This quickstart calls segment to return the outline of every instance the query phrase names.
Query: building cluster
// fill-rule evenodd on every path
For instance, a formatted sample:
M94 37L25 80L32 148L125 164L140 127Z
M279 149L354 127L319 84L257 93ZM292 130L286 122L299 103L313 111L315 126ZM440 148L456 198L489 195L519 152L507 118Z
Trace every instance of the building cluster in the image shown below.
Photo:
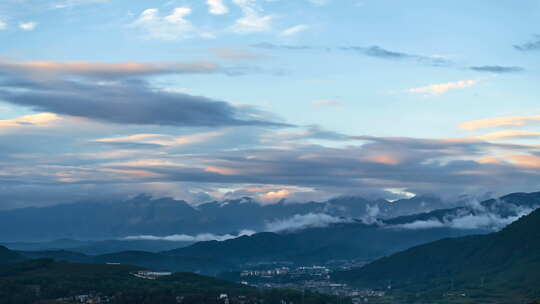
M278 275L284 275L289 273L290 269L287 267L280 267L282 268L278 268L266 270L245 270L240 273L241 278L242 277L267 277L269 278Z
M164 272L144 271L136 271L138 272L133 272L132 275L136 277L145 279L154 280L159 278L161 277L170 276L173 274L170 272Z
M253 285L259 288L267 288L271 289L275 288L282 289L308 290L324 294L355 299L357 304L359 300L366 302L369 298L382 297L386 296L386 291L381 291L369 289L356 289L351 287L346 284L338 283L326 280L308 280L306 281L302 281L282 283L276 282L269 282L254 284Z
M295 275L300 276L304 275L313 276L320 276L325 277L330 274L331 270L331 269L325 266L304 266L296 268L293 272L292 270L291 275Z
M77 295L75 296L56 299L57 300L55 302L59 303L72 304L99 304L110 303L114 300L113 299L112 297L105 296L98 294L85 294L81 295Z

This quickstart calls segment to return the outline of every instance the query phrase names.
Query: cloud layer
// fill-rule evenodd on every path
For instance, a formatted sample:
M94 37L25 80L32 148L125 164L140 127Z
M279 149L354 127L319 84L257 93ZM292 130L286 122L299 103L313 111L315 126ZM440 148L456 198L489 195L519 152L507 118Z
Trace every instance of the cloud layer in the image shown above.
M260 117L261 112L256 111L252 108L234 106L228 102L214 100L203 97L154 89L141 76L175 73L207 73L216 71L216 66L209 64L151 64L121 63L117 64L78 62L65 63L49 62L32 62L19 64L0 63L0 75L4 74L4 81L0 81L0 99L15 105L28 107L37 112L49 112L120 124L186 126L245 126L249 125L268 126L286 126L286 124L268 121ZM72 80L71 76L82 77L82 79Z

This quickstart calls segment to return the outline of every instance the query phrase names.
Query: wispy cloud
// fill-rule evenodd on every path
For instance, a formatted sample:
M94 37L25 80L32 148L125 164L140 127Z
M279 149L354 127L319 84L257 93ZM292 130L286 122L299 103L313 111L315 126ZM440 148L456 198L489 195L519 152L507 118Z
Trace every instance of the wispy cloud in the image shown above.
M272 26L273 16L269 15L262 15L262 11L257 5L256 0L233 0L234 3L242 10L243 16L235 21L235 24L231 27L232 31L237 33L244 34L262 32L267 32L271 30Z
M322 213L308 213L310 214L301 215L297 214L290 218L267 223L265 229L266 231L275 232L287 232L301 230L309 228L317 228L326 227L332 224L350 222L350 219L341 218L332 216Z
M129 236L122 239L127 240L139 240L160 241L183 242L193 242L216 241L225 241L231 239L237 238L243 236L249 236L255 234L255 231L248 230L244 230L235 235L231 234L219 235L208 233L193 235L179 234L164 236L145 235L133 236Z
M314 5L319 6L323 6L329 3L332 0L309 0L307 1Z
M164 74L184 74L215 73L223 69L215 63L211 62L123 62L117 63L95 62L74 62L42 61L14 62L0 61L0 73L25 75L34 79L49 79L53 77L73 76L110 79L137 77Z
M58 9L70 8L75 6L91 4L105 3L109 3L113 0L65 0L63 1L59 1L53 5L53 8Z
M440 56L430 56L414 54L403 52L388 50L378 46L360 47L362 46L347 46L338 48L345 51L355 51L365 55L371 57L390 60L406 60L415 61L419 63L424 64L435 66L444 66L452 64L448 59Z
M489 118L471 121L465 122L458 124L459 128L467 130L476 130L481 129L498 127L515 126L523 126L529 124L536 124L540 123L540 115L535 115L531 116L519 116L503 117Z
M535 35L533 40L527 42L522 44L512 46L517 50L522 51L540 51L540 35Z
M524 168L535 169L540 169L540 156L528 154L516 154L512 155L508 155L504 156L504 158L509 160L516 164L516 165Z
M471 201L468 206L458 209L455 214L450 214L441 219L437 218L433 218L425 220L419 220L414 222L389 226L385 228L396 229L404 229L417 230L437 228L468 229L481 229L497 231L503 228L509 224L532 212L536 208L518 206L504 201L497 200L494 204L486 206L475 201ZM505 214L501 214L503 209Z
M433 95L439 95L448 92L449 90L462 89L474 86L478 82L475 80L462 80L462 81L443 83L439 84L435 84L423 87L413 88L407 90L407 92L412 93L417 93Z
M167 40L187 39L196 36L201 36L189 20L185 19L193 12L189 7L177 7L169 15L161 16L158 9L154 8L147 9L141 13L139 17L131 25L143 30L148 38L153 38Z
M94 143L120 145L139 144L145 144L159 146L177 146L194 144L208 141L215 138L223 135L224 131L213 131L209 132L195 133L182 136L174 136L163 134L137 134L121 137L115 137L101 138L94 141Z
M372 46L352 46L330 47L319 47L307 45L296 45L274 44L266 42L253 44L252 47L270 50L279 50L302 51L312 50L323 51L334 51L355 52L365 56L388 60L411 61L426 65L437 66L447 66L453 63L445 57L435 55L431 56L421 55L389 50L376 45Z
M207 0L207 4L209 7L209 13L216 15L220 15L227 14L229 11L228 7L224 4L223 0Z
M499 73L515 73L524 71L525 69L521 67L513 66L506 66L491 65L487 66L474 66L470 67L471 70L480 72Z
M478 136L476 138L484 140L489 140L510 139L519 139L536 138L540 138L540 132L530 131L529 131L504 130L506 131L502 131L490 133Z
M239 48L227 47L220 48L213 48L209 51L216 56L221 59L228 60L252 60L264 58L265 56L258 54L245 50Z
M22 22L20 23L19 24L19 28L26 31L31 31L35 29L38 25L38 23L36 22Z
M338 100L334 99L319 99L314 101L311 103L315 106L322 107L342 107L343 105L343 103Z
M4 30L8 28L8 27L7 23L0 19L0 30Z
M279 34L282 36L292 36L307 30L309 29L309 26L304 24L300 24L286 29L284 30Z
M12 128L34 126L48 126L57 121L61 119L59 116L52 113L40 113L38 114L33 114L27 115L12 119L4 120L0 120L0 131L4 128Z

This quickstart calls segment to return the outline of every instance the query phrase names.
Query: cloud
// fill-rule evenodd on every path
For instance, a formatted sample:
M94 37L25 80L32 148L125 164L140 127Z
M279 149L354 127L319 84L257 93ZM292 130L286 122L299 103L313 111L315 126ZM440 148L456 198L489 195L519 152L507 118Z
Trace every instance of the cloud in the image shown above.
M447 92L450 90L467 88L473 86L478 82L475 80L462 80L462 81L443 83L439 84L435 84L423 87L408 89L407 92L412 93L417 93L433 95L439 95Z
M19 23L19 28L26 31L31 31L35 29L38 25L38 23L36 22L21 22L23 23Z
M190 145L210 141L216 137L223 136L225 131L210 131L212 132L195 133L182 136L174 136L163 134L138 134L122 137L101 138L94 141L93 143L119 145L148 145L151 147L159 146L166 147L188 145Z
M303 45L279 45L267 42L260 42L262 43L251 44L250 46L254 48L264 49L269 50L294 50L298 51L305 50L320 50L319 48L311 46ZM332 49L327 49L330 50Z
M320 99L312 102L313 105L321 107L342 107L343 105L343 103L335 99Z
M540 156L527 154L517 154L515 155L505 155L507 156L503 157L510 160L518 166L525 168L534 169L540 169Z
M223 0L207 0L207 4L209 7L209 11L211 14L218 15L222 15L228 13L229 11L228 7L223 3Z
M429 56L413 54L402 52L388 50L376 45L367 47L353 46L340 47L339 49L345 51L353 51L358 52L367 56L381 59L392 60L414 61L421 64L425 64L435 66L443 66L451 64L451 62L445 58L440 56Z
M53 124L50 129L39 130L35 134L22 136L19 132L3 135L0 141L0 186L4 187L0 195L5 205L35 204L72 201L98 194L130 194L143 191L150 193L174 193L174 198L191 200L194 196L190 191L203 192L217 199L236 189L245 189L254 184L260 188L248 195L257 196L269 193L277 197L287 195L287 199L299 202L337 195L370 195L384 196L381 189L399 189L403 192L419 194L435 193L445 198L452 199L464 193L472 195L493 191L499 194L537 189L540 172L534 168L540 161L534 158L540 151L539 146L493 143L471 138L438 139L375 137L325 133L317 134L317 130L280 130L294 133L264 137L268 132L268 128L227 128L223 135L204 137L204 133L224 130L184 128L181 135L173 133L179 130L150 125L138 126L99 124L91 120L83 120L78 124ZM348 144L340 147L316 144L306 138L334 138ZM124 143L151 144L156 144L150 149ZM42 199L33 193L55 193ZM99 144L87 144L97 138L105 139ZM487 156L500 161L485 162ZM186 140L186 144L175 145L177 141ZM108 134L127 134L117 137ZM518 158L511 155L523 155Z
M270 126L291 126L277 122L271 122L266 118L269 114L254 107L236 106L224 101L214 100L204 97L172 92L151 87L147 81L137 78L142 76L173 73L209 73L219 70L214 65L194 64L148 64L126 63L117 64L76 62L72 63L42 62L34 62L19 64L0 63L0 98L9 103L30 108L37 112L45 112L80 117L110 123L134 125L165 125L181 127Z
M331 1L329 0L309 0L307 1L314 5L319 6L323 6L329 3Z
M525 52L528 51L540 51L540 35L535 35L534 38L534 40L532 40L523 44L513 46L516 50Z
M235 21L235 24L231 28L232 31L238 33L243 34L263 32L267 32L272 29L272 25L273 17L269 15L263 16L261 14L261 9L257 7L256 0L232 0L241 9L243 16Z
M221 59L228 60L254 60L264 58L263 55L256 54L248 51L237 48L224 47L222 48L213 48L209 51L216 56Z
M185 63L177 62L125 62L117 63L76 61L70 62L44 61L12 62L0 61L0 74L18 74L38 80L40 79L47 80L53 78L69 76L85 77L110 79L136 77L170 74L198 74L227 72L217 64L210 62L189 62Z
M4 30L8 28L8 27L7 23L0 19L0 30Z
M380 214L380 209L378 204L370 205L371 204L366 204L366 212L365 216L361 218L361 221L365 224L369 225L378 224L379 222L378 217Z
M261 141L265 143L276 143L276 140L278 143L291 142L297 142L303 140L316 140L339 141L347 141L351 140L347 135L337 132L326 130L316 125L305 126L303 130L285 130L275 131L261 135Z
M292 36L307 30L309 29L309 26L304 24L300 24L286 29L281 32L280 35L281 36Z
M483 119L465 122L458 124L459 128L467 130L476 130L481 129L498 127L515 126L523 126L529 124L533 124L540 123L540 115L533 115L531 116L522 116L500 117Z
M469 69L480 72L501 73L512 73L521 72L525 70L524 68L515 66L505 66L492 65L488 66L473 66L469 68Z
M32 126L49 126L55 122L61 119L58 115L51 113L40 113L38 114L33 114L27 115L12 119L4 120L0 120L0 132L6 128L16 128Z
M386 228L397 229L405 229L416 230L438 228L465 229L470 230L483 229L495 231L503 229L504 227L535 210L537 206L533 208L514 205L503 201L497 201L491 205L485 206L476 201L472 201L469 206L457 209L456 213L447 215L443 219L435 218L424 220L420 220L403 224L386 226Z
M488 164L480 162L481 158L492 155L493 151L521 151L525 153L534 148L530 146L495 144L477 140L427 140L404 138L353 137L358 140L369 141L361 146L350 146L343 148L328 148L296 145L293 149L258 149L238 151L225 151L208 155L203 158L205 165L220 168L234 169L234 174L225 175L209 172L196 168L172 166L128 167L147 170L164 175L170 180L208 183L284 185L326 190L338 193L353 189L357 191L368 191L384 188L404 188L407 192L444 194L483 191L497 187L501 191L508 187L531 185L538 174L508 163L498 164Z
M319 228L326 227L332 224L343 223L351 222L350 220L342 218L332 216L322 213L308 213L310 214L301 215L297 214L290 218L266 223L265 230L271 232L289 232L301 230L311 228Z
M274 201L281 200L287 197L291 194L289 190L285 189L280 189L282 190L272 191L259 195L261 196L258 197L264 201Z
M279 50L302 51L312 50L323 51L332 51L355 52L365 56L388 60L409 61L432 66L447 66L452 64L452 62L444 57L435 55L431 56L420 55L388 50L376 45L367 47L361 46L324 47L318 47L306 45L281 45L264 42L262 43L252 44L251 47L272 50Z
M63 0L65 1L60 1L53 5L53 8L57 9L61 9L75 7L75 6L93 4L105 3L109 3L113 0Z
M208 233L193 235L179 234L175 235L163 236L143 235L135 236L129 236L122 239L126 240L137 240L160 241L183 242L193 242L216 241L225 241L231 239L237 238L243 236L250 236L256 233L254 231L248 230L244 230L236 235L229 234L221 235L217 235Z
M152 38L166 40L172 40L187 39L196 36L204 36L195 29L195 27L185 18L193 12L189 7L177 7L169 15L161 16L159 14L159 10L155 8L147 9L140 14L139 18L134 21L131 26L141 29L146 32L147 37Z
M536 138L540 138L540 132L530 131L522 131L508 130L504 130L506 131L502 131L490 133L478 136L476 136L476 138L484 140L489 140L510 139L519 139Z
M119 124L186 126L248 126L279 126L284 124L271 122L255 117L248 117L256 113L236 107L226 102L192 95L152 90L141 83L134 85L125 84L113 85L100 85L64 83L61 87L54 86L42 87L38 89L25 91L16 91L0 90L0 97L11 104L29 107L36 111L68 115Z

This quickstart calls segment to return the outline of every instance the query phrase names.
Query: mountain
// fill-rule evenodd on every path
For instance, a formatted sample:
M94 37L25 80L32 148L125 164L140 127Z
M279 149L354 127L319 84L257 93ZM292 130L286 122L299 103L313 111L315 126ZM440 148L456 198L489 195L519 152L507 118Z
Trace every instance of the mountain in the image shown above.
M224 303L216 300L225 293L232 303L280 303L280 301L311 304L320 303L330 303L332 298L328 296L307 292L303 294L297 291L279 290L260 290L250 287L230 282L191 273L176 273L152 280L133 276L135 272L143 270L139 267L124 265L92 264L85 264L61 262L55 262L51 260L32 260L27 262L0 267L0 302L5 304L40 303L86 303L141 304L146 303L175 304L180 302L184 304L215 303Z
M382 200L368 200L358 197L342 197L323 202L293 203L281 202L263 205L248 197L237 199L211 202L196 206L191 205L186 202L169 198L154 199L146 195L140 195L128 200L119 202L96 202L90 201L39 208L25 208L0 211L0 241L5 242L38 241L47 241L59 239L94 240L119 239L129 236L141 236L145 235L164 236L184 234L193 236L201 233L228 234L244 230L265 231L268 223L287 219L296 215L317 214L326 214L337 217L362 218L368 215L386 218L433 210L447 205L434 196L424 196L393 202ZM70 249L65 247L47 249Z
M140 251L157 252L175 249L193 244L194 242L167 241L155 240L127 240L123 239L117 240L109 240L95 241L87 240L83 241L79 240L63 239L43 242L4 242L2 245L13 250L20 251L50 251L65 250L82 253L90 255L95 255L108 254L123 251Z
M81 263L89 263L104 264L111 263L115 264L134 265L158 271L183 272L191 272L211 274L216 274L220 272L236 268L231 265L227 264L222 261L218 261L206 258L196 257L177 257L158 253L139 251L122 251L108 254L98 255L88 255L76 252L65 250L47 250L45 251L23 251L17 252L20 256L26 259L51 259L57 261Z
M288 233L258 233L251 236L245 236L220 242L216 241L200 242L190 246L166 252L164 254L183 257L197 257L220 260L230 264L239 265L254 263L286 261L302 265L311 264L326 263L332 260L352 259L359 260L371 260L412 246L450 236L460 236L474 233L468 230L458 230L446 228L437 228L419 231L400 229L389 229L375 225L368 225L361 223L342 223L320 228L314 228Z
M65 250L23 251L18 252L26 258L35 259L46 258L62 261L85 263L115 263L128 264L163 271L187 271L214 275L222 272L239 270L251 264L274 262L287 262L300 265L313 264L324 264L334 260L353 260L368 261L419 244L449 236L460 236L480 231L459 230L444 228L436 228L422 231L386 229L375 225L368 225L360 223L348 223L346 224L335 224L328 227L307 229L288 233L271 233L267 232L219 242L217 241L200 242L190 246L158 253L141 251L123 251L101 255L87 255L77 252Z
M390 281L395 290L406 292L434 294L452 289L484 299L497 296L505 299L512 303L520 303L540 298L540 219L540 210L537 210L509 225L501 231L485 235L446 239L412 248L378 260L361 268L339 273L335 278L360 286L378 288L386 287ZM539 197L538 193L532 194L513 195L505 198L512 200L528 200Z
M196 256L222 260L236 264L276 261L288 261L296 263L323 263L337 259L369 260L394 253L410 247L444 238L487 233L498 230L540 205L540 193L517 193L461 207L446 209L382 220L375 220L371 225L358 220L332 224L328 226L276 233L265 232L220 242L216 241L200 242L190 246L166 252L166 254L178 256Z
M187 256L183 257L177 256L173 256L164 254L139 251L124 251L115 253L91 257L91 261L95 263L117 263L135 265L151 269L163 271L182 272L192 272L210 274L215 274L235 267L221 260L204 257L194 256Z
M83 255L72 252L54 250L35 252L21 252L28 258L50 258L76 262L113 263L131 264L154 269L172 271L189 271L213 274L224 271L233 271L261 263L287 262L299 265L314 264L324 264L339 260L357 261L363 263L415 246L444 238L489 233L500 229L517 218L522 214L527 213L540 202L540 193L523 194L518 193L495 199L473 204L469 206L446 209L382 220L373 219L370 225L361 220L340 219L340 221L310 228L300 229L288 222L282 223L281 228L292 227L278 232L264 232L222 241L209 241L199 242L189 246L161 252L149 252L137 250L122 251L100 255ZM308 217L309 220L322 220L318 217ZM76 247L68 251L77 251Z
M16 252L12 251L5 247L1 246L0 247L0 265L2 265L14 263L19 262L25 260L25 258L20 254Z

